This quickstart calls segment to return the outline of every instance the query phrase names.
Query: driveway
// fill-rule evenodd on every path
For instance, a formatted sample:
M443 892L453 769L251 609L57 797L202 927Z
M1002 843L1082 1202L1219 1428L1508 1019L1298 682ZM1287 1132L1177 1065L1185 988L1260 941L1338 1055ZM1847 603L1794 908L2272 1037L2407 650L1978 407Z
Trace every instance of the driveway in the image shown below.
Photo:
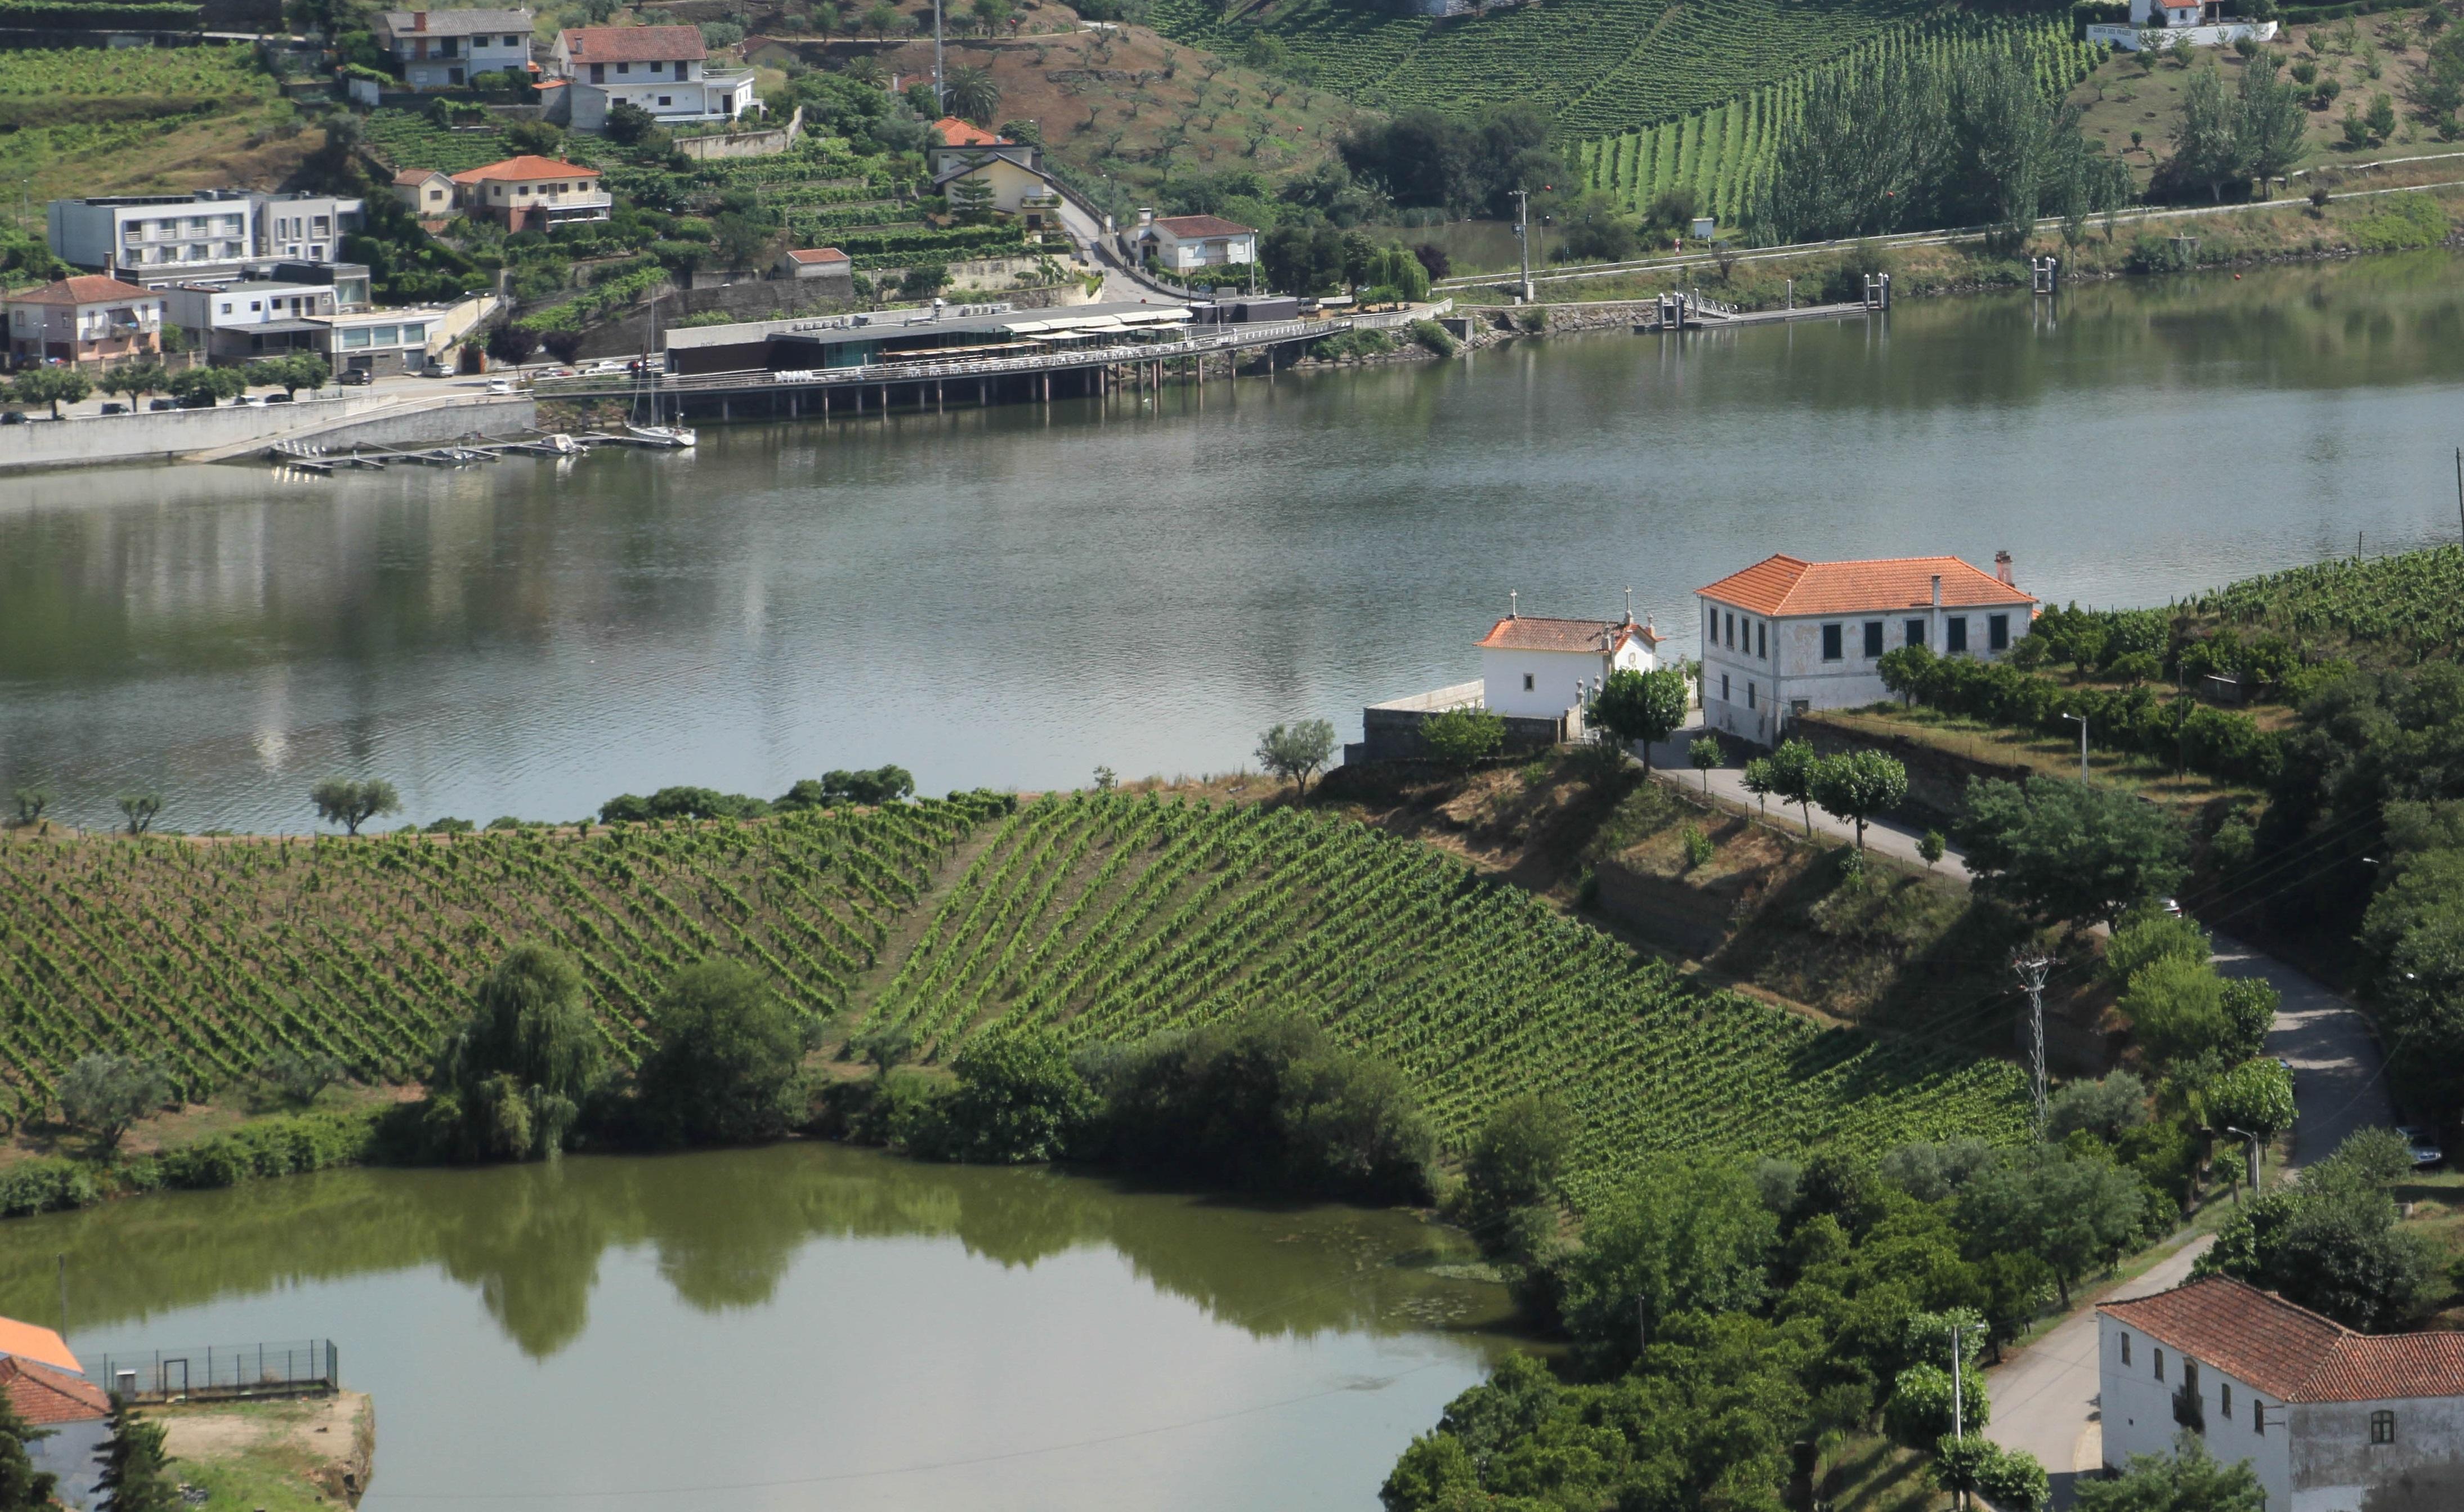
M1688 766L1687 750L1692 741L1708 732L1698 725L1650 748L1653 770L1667 773L1671 781L1681 781L1690 791L1699 793L1705 790L1705 775ZM1925 866L1917 849L1923 830L1894 819L1881 819L1868 822L1865 840L1868 848L1919 866ZM1725 761L1707 774L1709 794L1752 810L1761 801L1744 787L1741 765ZM1811 822L1815 833L1854 842L1855 825L1832 817L1817 805L1811 805ZM1956 850L1948 850L1934 870L1966 885L1973 879ZM1774 799L1769 808L1775 822L1784 819L1801 833L1807 817L1805 811L1780 805Z
M2295 1076L2297 1111L2292 1164L2297 1170L2330 1154L2352 1133L2367 1126L2392 1126L2395 1114L2384 1076L2384 1058L2369 1022L2360 1011L2311 977L2228 936L2213 935L2218 969L2227 976L2259 976L2275 986L2283 998L2267 1041L2268 1053L2290 1062Z

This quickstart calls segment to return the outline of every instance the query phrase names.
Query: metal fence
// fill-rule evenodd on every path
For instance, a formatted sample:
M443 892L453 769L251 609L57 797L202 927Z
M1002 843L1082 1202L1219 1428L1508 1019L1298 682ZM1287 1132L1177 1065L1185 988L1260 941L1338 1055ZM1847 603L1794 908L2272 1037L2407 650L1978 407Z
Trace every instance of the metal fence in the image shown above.
M160 1402L192 1398L301 1395L339 1390L339 1348L330 1338L286 1342L161 1349L140 1354L104 1354L96 1378L103 1388L138 1402Z

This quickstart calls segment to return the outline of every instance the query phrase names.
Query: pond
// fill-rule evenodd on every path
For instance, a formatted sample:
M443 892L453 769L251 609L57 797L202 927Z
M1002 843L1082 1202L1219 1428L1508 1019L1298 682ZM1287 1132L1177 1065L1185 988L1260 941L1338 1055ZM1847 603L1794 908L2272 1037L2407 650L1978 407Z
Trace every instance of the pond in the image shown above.
M344 1384L375 1396L379 1448L367 1509L448 1504L631 1507L1370 1508L1396 1456L1513 1344L1504 1287L1462 1274L1472 1257L1456 1235L1402 1212L1252 1204L1050 1171L937 1167L831 1144L797 1142L772 1148L474 1170L348 1170L209 1193L163 1194L0 1225L0 1313L52 1323L59 1314L54 1256L66 1255L72 1344L91 1370L101 1356L325 1336L337 1341Z

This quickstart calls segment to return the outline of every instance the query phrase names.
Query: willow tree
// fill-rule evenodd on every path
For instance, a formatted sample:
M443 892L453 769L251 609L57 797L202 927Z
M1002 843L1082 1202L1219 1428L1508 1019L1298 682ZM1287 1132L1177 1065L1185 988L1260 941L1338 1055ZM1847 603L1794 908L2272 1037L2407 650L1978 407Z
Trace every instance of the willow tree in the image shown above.
M569 1147L584 1101L604 1074L605 1045L590 1014L580 972L566 956L543 944L517 944L479 987L474 1014L446 1039L434 1066L425 1125L443 1154L456 1159L532 1159L551 1156Z

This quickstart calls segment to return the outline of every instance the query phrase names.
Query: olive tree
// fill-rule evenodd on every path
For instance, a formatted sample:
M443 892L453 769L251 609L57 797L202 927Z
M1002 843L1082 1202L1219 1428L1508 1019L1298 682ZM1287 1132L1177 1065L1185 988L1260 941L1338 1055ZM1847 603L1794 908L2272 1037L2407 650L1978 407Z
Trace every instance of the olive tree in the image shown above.
M355 838L364 822L380 814L397 813L401 807L397 792L391 783L383 779L358 780L330 778L316 784L311 791L311 800L320 818L342 826Z
M121 795L116 800L131 835L143 834L146 831L163 807L163 800L159 795L149 792L134 792Z
M63 1123L88 1134L102 1154L114 1152L130 1127L138 1120L169 1102L175 1092L169 1078L159 1067L130 1057L98 1053L80 1058L60 1079L55 1090Z
M1317 719L1274 725L1263 734L1255 755L1266 770L1278 777L1294 781L1297 793L1305 796L1309 777L1326 766L1336 749L1335 732L1330 720Z
M1984 888L2041 919L2112 923L2137 903L2170 893L2186 874L2187 839L2179 822L2119 788L2038 776L2020 785L1999 780L1972 780L1953 836Z
M1862 750L1822 758L1813 768L1810 784L1813 800L1834 817L1854 822L1857 847L1863 849L1867 823L1872 818L1899 807L1906 800L1908 785L1905 768L1899 760L1878 751Z
M54 796L49 789L39 784L16 788L13 797L20 825L31 826L37 822Z

